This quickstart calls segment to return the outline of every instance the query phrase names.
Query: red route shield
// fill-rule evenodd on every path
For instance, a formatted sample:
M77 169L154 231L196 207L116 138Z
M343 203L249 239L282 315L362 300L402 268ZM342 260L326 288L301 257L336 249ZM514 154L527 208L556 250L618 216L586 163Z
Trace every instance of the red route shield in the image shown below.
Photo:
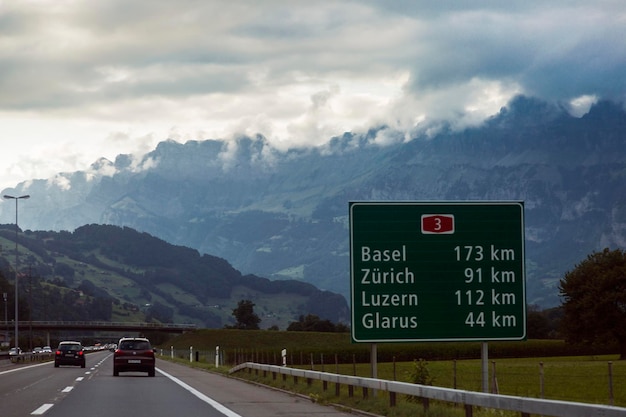
M454 215L446 214L429 214L427 215L421 215L421 232L424 234L454 234Z

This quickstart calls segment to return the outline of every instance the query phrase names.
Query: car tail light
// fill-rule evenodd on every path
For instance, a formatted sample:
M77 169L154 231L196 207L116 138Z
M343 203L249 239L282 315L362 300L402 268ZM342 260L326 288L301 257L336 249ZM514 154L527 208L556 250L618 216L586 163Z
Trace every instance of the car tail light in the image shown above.
M80 350L82 351L78 351L78 355L81 356L85 355L84 354L84 351Z
M57 355L61 355L63 353L59 350L58 350L54 353Z

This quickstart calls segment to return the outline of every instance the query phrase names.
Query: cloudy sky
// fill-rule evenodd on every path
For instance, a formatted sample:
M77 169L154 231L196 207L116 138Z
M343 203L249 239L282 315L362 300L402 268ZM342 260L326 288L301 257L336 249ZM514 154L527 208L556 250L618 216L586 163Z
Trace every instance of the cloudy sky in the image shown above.
M113 160L120 153L144 154L162 140L227 139L243 134L264 134L276 148L321 145L334 135L383 123L407 133L438 120L450 120L458 126L475 124L498 111L513 96L520 93L570 105L573 113L580 115L597 99L608 98L623 101L626 91L626 0L471 0L302 1L122 0L0 0L0 190L33 178L49 178L58 172L84 170L100 156Z

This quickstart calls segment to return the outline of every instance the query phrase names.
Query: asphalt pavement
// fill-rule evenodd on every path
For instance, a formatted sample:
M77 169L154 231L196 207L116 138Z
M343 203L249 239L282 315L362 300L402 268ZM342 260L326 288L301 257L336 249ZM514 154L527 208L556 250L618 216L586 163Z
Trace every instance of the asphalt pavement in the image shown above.
M354 417L354 414L339 410L330 405L323 405L294 394L254 384L241 380L161 360L156 367L168 374L174 375L178 379L193 387L203 394L213 399L241 416L260 417L293 416L304 417Z

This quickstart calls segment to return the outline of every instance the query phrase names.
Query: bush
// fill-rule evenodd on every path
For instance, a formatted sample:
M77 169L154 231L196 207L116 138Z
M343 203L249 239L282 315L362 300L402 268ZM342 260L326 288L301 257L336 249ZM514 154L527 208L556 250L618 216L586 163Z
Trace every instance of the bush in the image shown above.
M431 376L428 367L428 362L421 358L418 360L414 360L412 369L408 373L409 382L416 384L423 385L429 385L429 386L434 384L434 377ZM410 402L416 402L421 398L413 396L407 396L407 400Z

